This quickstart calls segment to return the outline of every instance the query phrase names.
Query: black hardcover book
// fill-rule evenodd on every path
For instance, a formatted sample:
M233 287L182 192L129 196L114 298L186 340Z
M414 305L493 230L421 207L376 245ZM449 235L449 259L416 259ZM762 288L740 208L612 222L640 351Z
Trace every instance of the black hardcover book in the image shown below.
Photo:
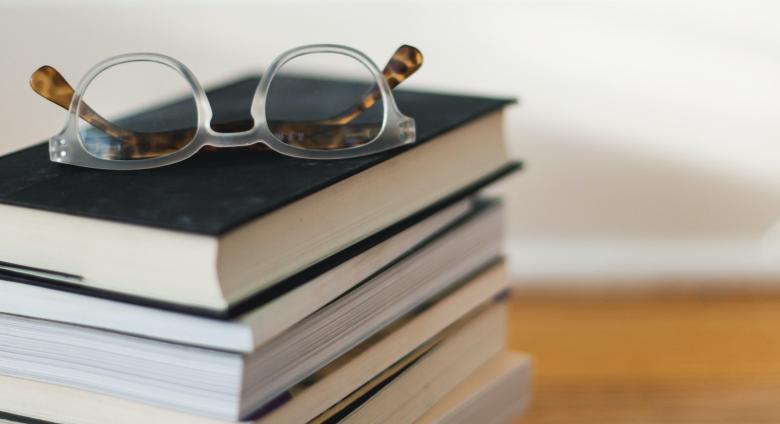
M47 144L39 144L0 158L0 230L4 235L0 248L0 270L69 285L86 287L204 310L221 311L375 233L426 208L441 207L520 167L509 160L503 147L500 110L512 100L400 91L395 93L400 110L416 119L418 140L414 145L367 157L328 161L303 160L240 148L201 153L181 163L157 169L127 172L94 170L50 163ZM217 123L248 118L252 95L259 79L247 78L208 92ZM176 103L145 113L176 117Z

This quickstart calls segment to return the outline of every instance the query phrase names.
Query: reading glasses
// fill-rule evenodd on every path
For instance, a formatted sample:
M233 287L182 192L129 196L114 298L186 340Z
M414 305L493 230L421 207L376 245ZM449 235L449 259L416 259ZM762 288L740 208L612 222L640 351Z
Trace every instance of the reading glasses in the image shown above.
M320 44L304 46L288 50L275 59L256 85L249 112L252 118L218 123L214 121L210 101L197 79L184 64L168 56L151 53L124 54L102 61L89 70L74 90L57 70L50 66L42 66L31 75L30 84L36 93L69 111L67 121L62 131L49 139L51 161L59 163L108 170L136 170L165 166L187 159L202 149L244 146L272 150L287 156L309 159L338 159L369 155L415 142L415 121L400 112L391 91L420 68L424 59L419 49L406 45L397 49L382 71L364 54L352 48L339 45ZM313 65L329 78L312 78L309 74ZM147 73L134 75L133 65L144 64ZM160 76L158 86L153 86L151 74ZM116 109L115 105L127 103L128 107ZM338 72L349 67L352 73ZM309 63L313 57L319 62Z

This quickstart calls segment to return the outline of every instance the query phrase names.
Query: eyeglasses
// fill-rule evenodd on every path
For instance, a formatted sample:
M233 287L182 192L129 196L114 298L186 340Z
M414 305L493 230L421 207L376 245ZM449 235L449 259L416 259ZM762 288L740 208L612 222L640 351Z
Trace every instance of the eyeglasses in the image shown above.
M415 121L400 112L390 91L420 68L424 59L419 49L406 45L398 48L382 71L364 54L354 49L338 45L310 45L291 49L275 59L258 83L250 106L251 119L218 123L212 122L211 104L199 82L187 67L169 56L149 53L126 54L107 59L90 69L74 90L56 69L45 65L31 74L30 85L37 94L70 111L63 131L49 139L50 157L53 162L106 170L134 170L160 167L187 159L203 148L250 146L269 149L288 156L309 159L339 159L373 154L415 142ZM175 85L182 86L188 94L157 108L144 108L145 113L135 113L123 118L107 118L100 114L93 98L99 103L108 98L112 104L120 104L128 97L144 97L141 92L150 79L143 79L135 86L114 80L98 83L105 74L135 63L141 63L168 74L168 81L159 86L165 89ZM342 78L314 78L295 72L292 63L317 55L327 55L328 60L348 61L367 76L365 84ZM129 87L133 96L100 95L100 85L108 88ZM154 89L151 98L165 90ZM282 70L293 69L288 75Z

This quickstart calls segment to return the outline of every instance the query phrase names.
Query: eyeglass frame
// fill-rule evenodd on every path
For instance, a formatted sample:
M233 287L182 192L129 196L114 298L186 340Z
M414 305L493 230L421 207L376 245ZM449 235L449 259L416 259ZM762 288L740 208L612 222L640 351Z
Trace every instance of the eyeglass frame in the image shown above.
M100 62L91 68L78 83L69 106L67 121L62 131L49 139L50 157L52 162L91 168L109 170L137 170L155 168L177 163L191 157L205 146L222 147L236 147L263 144L275 152L292 157L317 160L350 158L370 155L413 143L416 139L416 128L414 119L401 113L395 101L391 88L376 64L362 52L347 46L332 44L316 44L302 46L288 50L277 57L262 75L254 94L250 110L254 123L251 129L239 132L218 132L211 128L213 113L204 89L193 73L181 62L169 56L156 53L132 53L115 56ZM182 76L192 91L197 113L197 128L192 140L180 149L160 157L130 160L99 158L88 151L79 131L79 107L83 96L92 81L104 71L112 67L131 62L151 62L167 66ZM290 145L279 139L271 132L265 112L268 91L275 76L286 63L300 56L315 53L333 53L350 57L358 61L371 73L380 92L384 107L381 128L374 139L359 146L328 150L307 149Z

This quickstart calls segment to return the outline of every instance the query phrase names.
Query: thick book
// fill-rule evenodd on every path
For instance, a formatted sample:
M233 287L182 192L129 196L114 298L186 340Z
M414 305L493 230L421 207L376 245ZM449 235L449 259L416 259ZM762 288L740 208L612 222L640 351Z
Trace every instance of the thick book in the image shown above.
M265 424L299 422L309 422L326 410L367 385L378 386L401 364L412 364L428 352L435 353L435 346L444 346L452 335L457 336L462 329L493 323L489 309L506 296L507 282L503 265L494 265L441 298L419 308L358 345L329 365L277 398L273 404L240 422ZM43 421L63 424L126 423L196 423L209 424L232 423L237 421L194 415L145 403L71 387L49 381L44 382L8 376L0 376L0 417L32 423ZM490 337L491 330L479 329L467 333L492 346L500 342L501 337ZM483 357L484 352L480 351L476 356Z
M482 208L486 201L470 199L463 200L413 222L404 221L351 247L340 254L338 263L327 263L309 270L299 278L287 281L269 294L262 302L230 319L221 319L141 305L13 281L0 280L0 322L4 315L27 317L94 328L181 344L227 351L248 353L361 284L395 268L398 264L421 250L430 250L443 240L451 240L450 234Z
M401 91L395 93L400 110L417 120L417 142L409 146L366 157L328 161L303 160L239 148L203 153L179 164L151 170L129 172L103 171L50 163L45 143L0 157L0 271L68 287L108 293L191 309L198 313L225 314L241 302L413 214L475 191L520 167L508 158L502 134L502 110L511 100ZM208 92L217 122L244 119L257 79L251 77ZM144 113L172 113L173 104Z

